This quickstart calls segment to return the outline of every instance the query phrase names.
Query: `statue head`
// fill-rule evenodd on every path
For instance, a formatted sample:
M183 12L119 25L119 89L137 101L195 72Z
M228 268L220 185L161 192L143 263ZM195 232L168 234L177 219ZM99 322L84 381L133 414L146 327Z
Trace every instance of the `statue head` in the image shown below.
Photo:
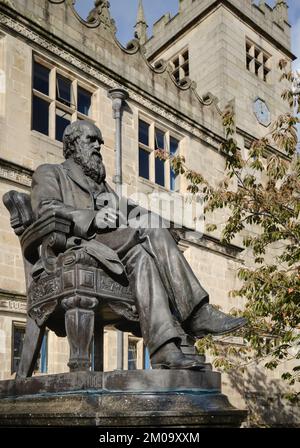
M92 123L87 121L79 120L72 123L66 127L63 137L63 154L66 159L72 158L75 162L81 166L86 175L87 175L97 182L100 182L105 179L105 169L100 151L101 150L101 146L104 142L100 129Z

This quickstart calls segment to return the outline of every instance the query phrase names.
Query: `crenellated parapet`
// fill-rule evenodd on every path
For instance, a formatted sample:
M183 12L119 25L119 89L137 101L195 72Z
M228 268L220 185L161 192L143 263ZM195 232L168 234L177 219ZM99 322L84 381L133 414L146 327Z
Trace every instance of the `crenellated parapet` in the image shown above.
M289 23L288 12L288 6L285 0L277 0L276 4L274 7L272 12L274 21L284 29L285 25Z
M258 32L265 36L269 40L276 41L276 45L280 46L290 52L291 40L290 26L288 16L288 6L285 0L277 0L275 5L271 7L268 1L261 0L257 3L252 0L179 0L179 13L174 17L170 17L170 14L166 14L159 19L153 26L153 35L147 43L147 53L149 57L154 59L162 46L166 46L170 42L194 27L206 16L215 10L223 6L231 11L236 15L240 17L243 22L247 23Z

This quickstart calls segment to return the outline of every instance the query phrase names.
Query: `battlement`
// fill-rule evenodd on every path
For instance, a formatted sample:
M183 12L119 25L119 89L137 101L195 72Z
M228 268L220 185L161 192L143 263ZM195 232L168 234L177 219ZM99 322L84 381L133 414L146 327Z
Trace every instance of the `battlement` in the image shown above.
M277 0L275 6L271 7L268 2L260 0L179 0L179 9L178 14L171 18L170 14L166 14L159 19L153 26L153 35L146 44L148 57L153 60L159 53L161 48L167 47L169 43L194 26L215 10L223 6L231 11L269 40L276 41L276 45L289 53L291 50L291 38L290 27L288 16L288 6L285 0Z

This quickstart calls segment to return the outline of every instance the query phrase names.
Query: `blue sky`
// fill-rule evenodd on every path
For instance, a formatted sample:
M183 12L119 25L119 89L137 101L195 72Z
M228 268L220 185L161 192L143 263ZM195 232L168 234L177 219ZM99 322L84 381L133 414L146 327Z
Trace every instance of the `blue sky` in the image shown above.
M134 31L133 29L136 19L138 0L110 0L111 8L111 16L115 19L118 30L117 34L120 41L124 44L133 38ZM143 0L145 14L149 27L149 35L152 35L152 24L167 12L170 12L172 16L176 14L178 10L178 0ZM292 49L299 59L296 63L294 67L300 70L300 0L288 0L290 21L292 28ZM75 6L82 17L85 18L94 5L94 0L77 0ZM276 0L267 0L269 5L273 6Z

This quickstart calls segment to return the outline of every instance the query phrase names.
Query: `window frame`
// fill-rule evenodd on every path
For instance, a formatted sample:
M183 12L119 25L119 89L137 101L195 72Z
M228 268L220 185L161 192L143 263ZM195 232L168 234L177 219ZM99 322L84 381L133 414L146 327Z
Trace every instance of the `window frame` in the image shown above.
M270 85L270 74L272 71L271 65L272 55L265 50L250 39L246 37L245 44L246 58L246 69L251 73L264 82Z
M26 322L18 321L12 321L11 328L11 374L13 375L18 370L14 370L14 362L15 356L14 357L15 338L15 328L18 328L24 330L24 338L25 336L26 326Z
M159 188L173 192L180 192L180 180L178 175L174 191L171 187L171 164L169 158L163 162L164 164L164 184L163 186L155 182L155 159L156 161L155 153L156 149L155 133L156 129L164 133L164 150L170 155L170 145L171 137L178 141L178 145L177 154L180 155L183 136L178 134L179 133L169 128L160 122L155 120L152 118L143 114L138 114L138 130L137 132L138 136L137 141L138 139L138 179L152 184ZM140 149L149 152L149 180L140 175L139 164L139 155ZM141 120L149 125L149 145L147 146L139 141L139 124Z
M136 337L129 335L128 334L127 349L127 369L125 370L138 370L138 354L139 356L138 344L140 341L140 339ZM130 362L129 355L129 351L130 343L134 343L135 347L136 354L135 365L135 369L129 369L129 360Z
M175 55L170 59L170 63L172 68L172 75L175 81L179 84L183 80L186 78L190 77L190 56L189 49L187 46ZM185 56L187 53L187 59Z
M49 349L48 351L49 341L49 332L47 329L44 334L39 355L37 359L37 363L39 359L40 360L39 367L39 369L35 369L34 372L36 372L40 374L44 374L48 373ZM26 322L24 321L17 321L13 320L11 324L11 375L15 374L18 370L14 370L14 361L15 357L14 354L15 332L15 328L18 328L24 330L24 336L25 338L26 330ZM42 349L45 348L46 360L46 368L45 371L42 367ZM23 340L24 342L24 337ZM46 344L45 346L43 345ZM22 354L22 349L21 352Z
M81 78L55 62L47 59L37 53L33 53L32 64L32 86L31 90L32 94L31 109L31 131L49 138L57 143L61 143L61 141L56 139L56 131L57 109L71 116L71 123L79 119L89 121L95 123L94 117L94 103L93 98L96 91L97 87L90 84ZM34 97L37 97L49 104L48 119L48 135L33 128L33 115L34 117L33 101ZM49 95L48 95L34 88L34 64L36 63L50 69L49 78ZM67 102L59 101L63 98L57 98L58 76L65 78L71 82L70 91L70 106L65 103ZM78 110L78 89L80 88L91 94L91 101L89 115L84 114Z

